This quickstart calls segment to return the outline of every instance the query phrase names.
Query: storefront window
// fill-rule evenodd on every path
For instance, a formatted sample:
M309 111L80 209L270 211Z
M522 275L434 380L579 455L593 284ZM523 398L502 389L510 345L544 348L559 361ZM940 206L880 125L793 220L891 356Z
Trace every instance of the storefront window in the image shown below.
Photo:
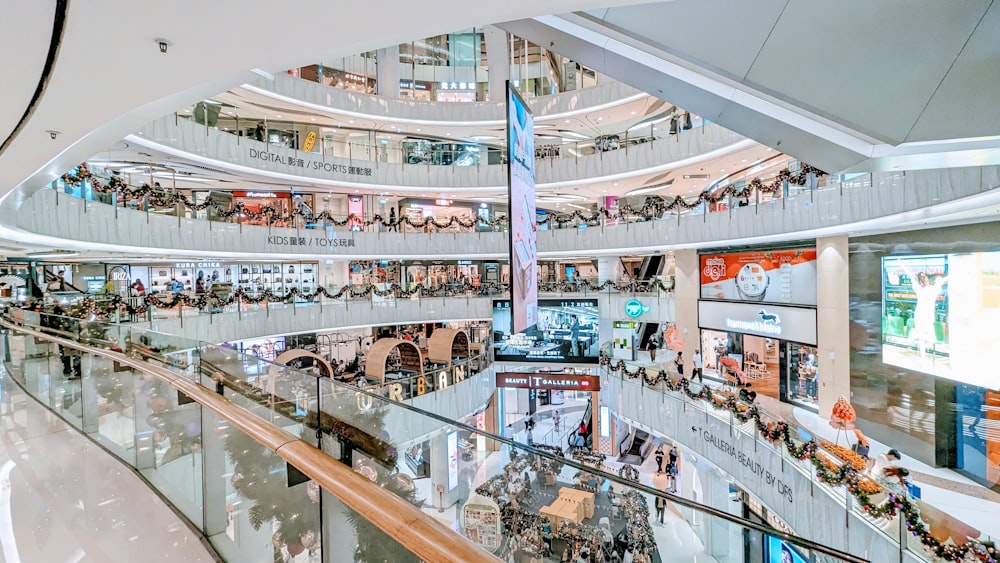
M788 367L786 374L786 396L791 401L814 407L818 405L818 385L819 377L817 349L813 347L797 344L789 344Z

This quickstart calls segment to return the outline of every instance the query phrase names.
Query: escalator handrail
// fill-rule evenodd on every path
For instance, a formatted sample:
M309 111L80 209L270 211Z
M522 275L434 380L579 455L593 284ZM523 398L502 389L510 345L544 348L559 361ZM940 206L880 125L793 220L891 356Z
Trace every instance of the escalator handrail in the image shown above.
M88 346L0 319L0 326L83 352L105 357L168 383L202 406L212 411L295 467L329 493L423 560L428 561L501 561L402 498L372 482L311 444L257 416L200 384L161 366L154 365L119 352Z

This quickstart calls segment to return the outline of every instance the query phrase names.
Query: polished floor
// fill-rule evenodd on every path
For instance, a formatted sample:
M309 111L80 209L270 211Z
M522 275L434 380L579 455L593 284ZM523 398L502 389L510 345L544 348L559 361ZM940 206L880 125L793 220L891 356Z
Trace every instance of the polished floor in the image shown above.
M3 562L112 562L159 561L209 562L216 560L182 520L127 467L39 404L16 385L0 367L0 541Z

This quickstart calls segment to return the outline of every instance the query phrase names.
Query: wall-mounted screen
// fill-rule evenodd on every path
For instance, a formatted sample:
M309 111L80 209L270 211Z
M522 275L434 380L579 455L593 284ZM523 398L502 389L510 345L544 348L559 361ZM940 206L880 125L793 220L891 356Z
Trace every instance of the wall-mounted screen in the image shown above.
M813 247L793 249L749 251L745 252L704 254L700 256L701 280L701 299L748 301L808 305L817 305L817 278L816 251Z
M976 253L891 256L882 256L882 361L889 364L990 389L1000 387L994 374L982 365L983 353L1000 347L1000 252L974 252Z
M507 105L508 163L510 237L511 293L514 306L508 313L513 315L514 332L522 332L535 325L538 319L538 293L537 230L535 196L535 162L533 117L526 104L508 83Z
M534 326L523 332L512 331L511 301L503 300L494 302L493 316L494 358L499 361L597 363L599 351L599 309L597 299L575 299L571 300L539 300L538 319Z

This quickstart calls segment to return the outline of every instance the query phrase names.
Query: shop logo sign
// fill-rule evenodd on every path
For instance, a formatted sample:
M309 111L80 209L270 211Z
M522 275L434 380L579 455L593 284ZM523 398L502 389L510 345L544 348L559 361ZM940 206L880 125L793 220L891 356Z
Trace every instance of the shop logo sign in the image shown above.
M724 258L718 257L705 259L705 267L703 271L704 275L713 281L717 281L726 276L726 263Z
M765 309L761 309L758 311L758 315L763 322L776 325L781 325L780 317L774 313L768 313Z
M639 301L635 299L632 299L625 303L624 309L627 316L631 318L637 318L650 310L649 306L645 306Z

